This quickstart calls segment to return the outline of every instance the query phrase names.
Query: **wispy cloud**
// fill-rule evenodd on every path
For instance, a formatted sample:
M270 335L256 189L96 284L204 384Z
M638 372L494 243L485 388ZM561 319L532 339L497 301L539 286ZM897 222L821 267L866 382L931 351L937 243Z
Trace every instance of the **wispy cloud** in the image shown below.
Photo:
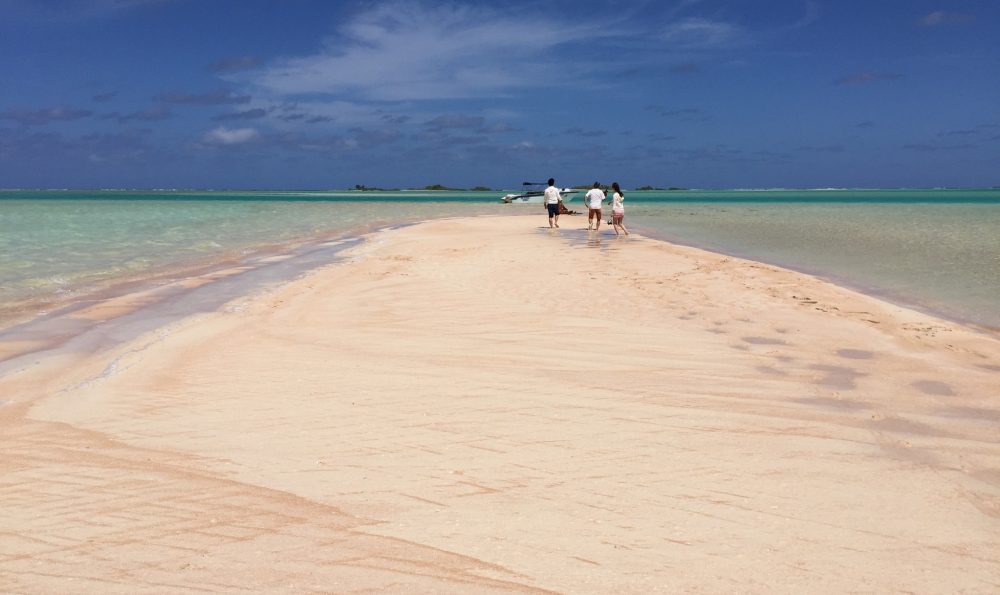
M881 81L889 81L901 79L903 75L891 73L883 73L865 72L859 74L851 75L840 78L834 81L834 85L844 86L864 84Z
M647 139L654 142L665 142L669 141L676 140L677 136L660 133L650 133L646 135Z
M693 118L702 115L702 110L698 108L669 108L659 105L651 104L644 107L645 110L656 114L663 117L676 117Z
M802 17L790 26L790 28L795 29L805 27L819 20L822 12L819 3L814 0L808 0L805 4L805 12Z
M721 143L719 144L703 147L686 149L673 149L665 150L665 153L671 155L680 160L716 162L724 162L736 160L747 160L742 149L730 147L725 144Z
M247 110L231 113L217 115L212 118L215 121L249 120L259 119L264 117L268 114L268 110L261 108L255 108Z
M742 27L736 24L722 21L716 21L698 17L692 17L667 25L661 34L661 38L671 46L684 49L716 49L733 47L745 43L747 38L747 33Z
M695 63L682 63L671 67L669 73L683 75L699 73L701 69L699 65Z
M208 132L202 137L202 141L206 144L211 145L219 145L226 146L243 144L254 140L259 137L259 132L253 128L243 128L231 129L224 127L218 127Z
M132 163L144 161L154 150L147 142L148 133L143 130L131 130L119 133L94 133L84 136L74 143L78 151L85 152L87 161L97 164L110 163Z
M940 132L936 135L941 138L950 137L966 137L980 134L978 130L970 129L958 129L956 130L950 130Z
M268 123L277 127L286 129L300 127L304 124L316 124L330 122L335 122L345 130L349 128L361 128L383 126L394 126L410 120L412 116L404 114L390 114L378 106L356 102L317 98L309 101L287 102L274 102L255 100L251 103L250 109L265 109L268 114Z
M99 103L103 103L108 102L115 98L118 94L117 90L105 93L99 94L92 96L92 100Z
M15 154L33 160L50 161L54 155L58 155L61 161L84 161L92 164L111 163L135 163L154 151L148 142L148 130L130 130L116 133L96 132L87 134L77 138L69 138L56 132L38 132L33 129L0 129L0 157Z
M60 106L32 110L22 110L10 109L0 112L0 120L9 120L27 126L45 125L55 121L70 121L90 117L94 113L89 110Z
M76 21L113 17L121 13L150 6L182 1L183 0L66 0L50 1L28 0L2 0L0 6L6 17L11 19L36 21L48 23L70 23Z
M546 21L539 17L513 14L479 5L473 6L452 4L427 6L411 2L393 2L376 6L341 27L339 33L328 40L325 47L314 55L295 58L267 66L251 75L248 81L268 93L279 96L323 94L369 100L390 101L490 97L571 79L574 73L556 67L548 54L558 46L585 38L599 29ZM531 43L512 43L512 36L525 31L545 32L531 37Z
M978 148L978 145L970 143L945 145L947 144L925 143L912 143L903 145L903 149L921 152L932 152L958 150L965 150Z
M354 128L349 131L352 135L346 140L350 146L362 149L366 149L388 144L393 143L402 138L402 134L397 131L392 130L374 129Z
M207 106L211 105L244 104L249 102L251 98L249 95L236 95L229 91L221 89L201 94L196 94L173 92L160 94L154 97L154 100L165 103L199 105Z
M173 114L170 109L164 106L154 106L150 108L122 115L117 113L110 114L108 117L114 118L123 123L133 121L142 121L147 122L160 121L172 118Z
M486 118L479 116L469 116L456 114L450 115L443 115L433 118L425 123L425 126L432 131L438 131L460 129L479 129L483 127Z
M209 65L208 70L215 73L220 73L235 72L254 69L260 65L260 60L251 56L236 57L221 59Z
M803 146L797 147L798 151L806 152L829 153L837 153L844 152L846 148L842 145L822 145L818 146Z
M971 23L976 19L972 14L943 11L934 11L921 18L918 22L921 26L928 27L933 27L945 25L955 25Z
M572 136L583 137L598 137L605 136L609 133L607 130L595 129L586 129L579 127L572 127L564 131L564 134Z

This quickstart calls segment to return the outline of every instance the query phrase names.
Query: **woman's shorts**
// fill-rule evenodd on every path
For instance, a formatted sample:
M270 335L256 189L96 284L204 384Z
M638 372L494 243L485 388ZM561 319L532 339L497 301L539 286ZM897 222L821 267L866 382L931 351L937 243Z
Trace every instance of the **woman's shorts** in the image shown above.
M559 204L557 203L555 204L548 204L546 205L549 217L553 217L559 215Z
M613 221L620 222L623 220L624 216L624 211L613 211L612 213L612 217Z

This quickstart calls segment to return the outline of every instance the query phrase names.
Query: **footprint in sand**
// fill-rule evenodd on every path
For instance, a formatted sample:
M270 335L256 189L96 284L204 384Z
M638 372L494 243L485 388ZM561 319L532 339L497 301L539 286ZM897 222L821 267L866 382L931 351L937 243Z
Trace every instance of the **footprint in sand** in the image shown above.
M765 365L755 367L761 373L773 376L787 376L787 373L774 367Z
M716 320L711 322L712 326L708 330L713 333L718 334L728 334L728 332L725 328L725 322Z
M784 345L786 344L785 340L772 338L756 336L748 336L746 337L740 337L744 342L756 345Z
M929 380L921 380L911 384L913 387L928 395L941 396L953 396L956 394L950 385L944 382Z
M848 390L856 388L855 379L868 375L857 371L852 368L828 365L812 365L810 368L818 371L825 372L825 376L816 381L816 384L844 390Z
M835 353L842 358L850 359L865 360L874 358L874 353L866 350L852 349L840 349Z

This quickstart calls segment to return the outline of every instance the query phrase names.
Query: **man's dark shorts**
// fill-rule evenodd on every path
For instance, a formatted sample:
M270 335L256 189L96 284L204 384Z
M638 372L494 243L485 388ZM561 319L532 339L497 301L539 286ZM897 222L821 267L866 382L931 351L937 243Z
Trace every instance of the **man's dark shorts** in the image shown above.
M558 203L554 204L547 204L546 206L548 211L548 215L550 218L559 215L559 204Z

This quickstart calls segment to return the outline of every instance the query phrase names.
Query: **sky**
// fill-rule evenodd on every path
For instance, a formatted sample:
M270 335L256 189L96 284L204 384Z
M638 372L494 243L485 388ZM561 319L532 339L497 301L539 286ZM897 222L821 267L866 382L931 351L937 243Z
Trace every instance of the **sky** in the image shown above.
M420 188L427 186L517 188L522 181L555 178L560 185L618 181L627 189L642 186L698 188L825 187L987 187L1000 185L1000 3L996 0L509 0L504 2L385 0L0 0L0 188L340 189L353 187Z

